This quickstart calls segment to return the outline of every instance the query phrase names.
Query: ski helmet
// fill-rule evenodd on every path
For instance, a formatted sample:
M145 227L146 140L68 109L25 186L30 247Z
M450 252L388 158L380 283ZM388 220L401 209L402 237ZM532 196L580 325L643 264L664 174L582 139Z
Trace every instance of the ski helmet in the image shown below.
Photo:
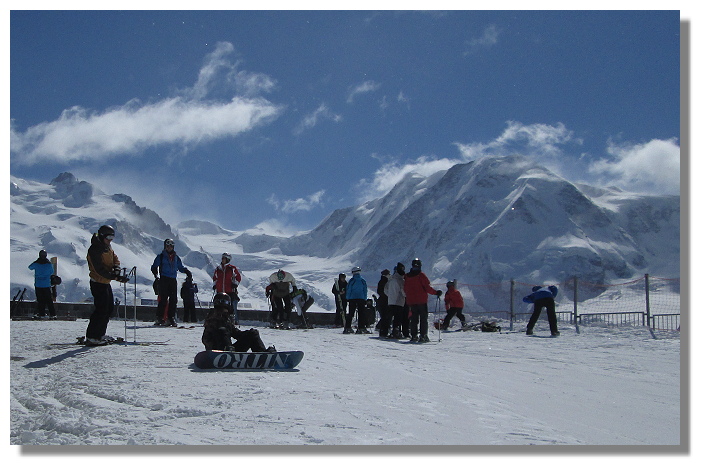
M232 307L232 301L229 295L223 292L219 292L214 296L213 303L214 307L219 307L223 306L229 309Z
M454 281L449 281L446 283L446 287L455 287L455 285Z
M42 258L46 258L48 255L46 251L46 250L40 250L39 253L39 257Z
M115 231L113 227L109 225L104 225L99 228L98 233L98 238L102 241L106 239L109 240L113 240L115 235Z
M174 240L169 238L168 238L164 240L164 248L166 248L168 246L174 247Z
M415 258L412 262L412 268L421 268L421 262L419 258Z
M221 259L224 258L225 258L227 263L229 263L231 261L232 257L229 253L225 252L222 255Z
M358 266L357 266L353 268L351 272L353 273L351 274L359 273L361 272L361 268Z
M405 265L400 262L398 262L395 268L395 271L400 274L402 275L405 274Z
M285 276L285 272L281 269L279 270L278 270L276 274L277 274L277 279L281 281L282 280L283 280Z

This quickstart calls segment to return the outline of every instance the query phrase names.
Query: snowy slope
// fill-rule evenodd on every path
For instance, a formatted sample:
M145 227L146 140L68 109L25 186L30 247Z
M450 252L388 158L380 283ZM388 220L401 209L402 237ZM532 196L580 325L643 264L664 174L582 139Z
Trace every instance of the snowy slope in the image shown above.
M76 346L55 347L48 344L69 341L85 332L86 321L66 322L10 322L10 444L77 444L200 445L387 445L553 446L548 451L562 451L564 446L625 445L638 453L652 445L678 445L680 441L680 342L677 334L654 341L644 328L583 327L579 336L567 324L560 324L562 336L550 339L544 316L536 328L537 336L473 332L444 332L440 343L417 345L385 341L364 335L342 335L340 328L287 331L259 328L264 341L282 350L300 349L306 353L296 372L205 372L192 368L193 357L201 348L202 327L189 330L151 328L145 323L127 331L127 340L164 340L168 344L151 346L116 345L90 349ZM124 336L124 323L112 320L107 334ZM509 448L479 447L465 450L502 452Z

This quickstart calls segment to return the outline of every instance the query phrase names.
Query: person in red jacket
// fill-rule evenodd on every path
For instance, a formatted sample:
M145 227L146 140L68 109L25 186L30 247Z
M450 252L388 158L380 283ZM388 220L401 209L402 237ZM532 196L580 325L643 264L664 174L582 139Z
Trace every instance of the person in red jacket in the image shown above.
M406 297L406 302L411 312L410 326L411 342L429 342L428 333L428 308L427 303L429 294L441 297L442 291L433 289L427 277L421 270L421 261L417 258L412 261L412 267L408 274L404 275L404 290Z
M453 317L456 316L460 319L462 328L466 326L465 317L462 313L464 305L464 301L460 293L456 288L455 281L448 281L446 285L447 289L444 299L447 314L443 321L441 328L444 330L448 328Z
M237 305L240 299L237 290L238 286L241 281L241 274L237 268L229 262L233 259L229 253L222 253L221 264L216 267L213 276L213 288L216 293L226 293L230 296L232 304L233 318L235 324L239 324Z

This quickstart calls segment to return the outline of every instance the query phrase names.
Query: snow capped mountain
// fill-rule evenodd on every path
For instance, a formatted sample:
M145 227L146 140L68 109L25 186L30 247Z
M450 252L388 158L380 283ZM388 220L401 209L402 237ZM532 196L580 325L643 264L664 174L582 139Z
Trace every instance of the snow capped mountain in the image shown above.
M418 256L433 283L455 278L466 284L483 284L512 279L528 282L561 282L574 275L597 284L647 274L678 278L680 266L680 198L676 196L645 196L609 188L599 188L570 182L522 156L486 158L456 166L428 177L408 174L386 196L360 205L335 210L311 231L291 237L269 235L258 229L235 233L205 221L187 221L170 228L154 211L137 206L128 195L104 195L99 189L64 172L48 185L11 178L11 223L12 291L21 286L32 286L31 272L27 268L42 247L59 258L63 299L76 301L90 296L85 255L92 234L103 222L116 226L115 250L125 266L138 266L140 296L152 298L150 265L166 238L176 239L176 249L201 287L202 296L210 297L210 274L223 252L230 252L244 276L240 291L241 300L257 308L267 308L264 290L269 274L280 268L293 272L299 286L308 290L316 299L316 309L334 310L330 288L337 272L349 272L351 265L360 265L371 289L375 286L382 268L391 269L399 260L408 266Z

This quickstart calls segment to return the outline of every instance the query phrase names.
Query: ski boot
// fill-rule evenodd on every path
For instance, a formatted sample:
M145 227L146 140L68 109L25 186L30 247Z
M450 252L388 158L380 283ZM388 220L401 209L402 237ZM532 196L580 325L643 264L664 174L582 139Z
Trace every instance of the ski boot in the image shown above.
M419 338L419 343L426 343L431 341L427 335L424 335Z

